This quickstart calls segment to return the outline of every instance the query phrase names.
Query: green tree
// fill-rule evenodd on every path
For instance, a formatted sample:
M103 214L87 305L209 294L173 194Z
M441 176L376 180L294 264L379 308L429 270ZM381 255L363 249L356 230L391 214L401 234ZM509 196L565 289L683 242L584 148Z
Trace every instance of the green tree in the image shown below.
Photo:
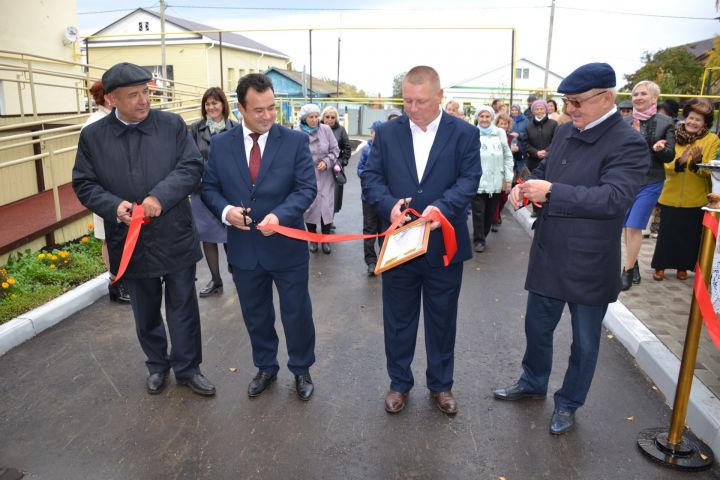
M705 67L712 70L707 71L708 76L706 80L706 90L704 93L712 95L718 95L720 92L720 35L715 37L713 44L713 49L709 51Z
M660 86L662 92L666 94L696 94L700 92L703 70L703 66L686 47L674 47L653 53L645 52L642 59L644 65L634 73L624 76L628 83L622 88L629 92L635 84L643 80L652 80Z
M340 82L339 91L341 97L360 98L364 98L369 97L364 90L360 90L357 86L344 82ZM333 88L337 88L337 82L331 79L323 77L322 80L327 83L333 86Z
M407 72L403 72L398 74L393 78L392 95L393 98L402 98L402 83L405 76Z

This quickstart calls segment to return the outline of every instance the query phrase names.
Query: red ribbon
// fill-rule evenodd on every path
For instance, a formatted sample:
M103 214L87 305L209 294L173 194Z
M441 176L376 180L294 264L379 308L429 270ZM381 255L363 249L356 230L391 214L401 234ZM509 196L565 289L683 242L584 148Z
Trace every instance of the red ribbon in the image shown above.
M141 204L134 204L131 216L131 221L124 245L120 265L116 276L112 283L114 284L122 278L129 264L138 239L139 238L140 230L143 224L149 223L150 219L144 217L144 206Z
M386 231L379 234L330 234L314 233L279 225L267 224L264 228L294 239L320 243L332 243L372 238L383 237L391 234L399 227L404 215L398 218ZM457 251L457 245L454 228L444 215L440 211L436 210L431 211L427 216L423 216L413 209L408 207L403 213L412 213L420 219L440 222L445 249L445 255L443 255L444 266L448 266Z
M699 262L696 262L696 269L694 285L694 294L704 322L710 337L717 348L720 349L720 324L712 303L711 297L704 279L704 275L700 267ZM718 230L718 220L706 212L703 218L703 226L711 231L717 242Z
M527 206L530 202L531 201L527 198L523 196L522 201L522 203L523 207ZM516 180L516 184L521 184L526 182L527 181L523 178L519 178ZM543 207L541 203L537 202L533 202L533 205L538 208L542 208Z

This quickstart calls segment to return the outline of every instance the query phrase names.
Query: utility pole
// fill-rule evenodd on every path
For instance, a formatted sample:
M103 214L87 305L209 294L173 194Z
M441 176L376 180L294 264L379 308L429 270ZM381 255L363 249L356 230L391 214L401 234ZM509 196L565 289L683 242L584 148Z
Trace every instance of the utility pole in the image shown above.
M339 90L340 76L341 42L341 38L339 33L338 38L338 52L337 67L336 90L336 99L339 98ZM338 110L340 108L339 101L336 101L337 106ZM335 120L339 123L339 118Z
M163 78L163 85L165 89L167 89L169 85L167 81L166 49L165 44L165 0L160 0L160 15L161 37L161 74ZM167 90L162 92L162 103L165 103L167 96Z
M552 39L554 19L555 7L555 0L552 0L551 6L551 10L549 28L548 40L546 60L545 65L544 82L543 86L545 99L549 98L548 97L547 88L548 90L548 80L550 59L551 53Z

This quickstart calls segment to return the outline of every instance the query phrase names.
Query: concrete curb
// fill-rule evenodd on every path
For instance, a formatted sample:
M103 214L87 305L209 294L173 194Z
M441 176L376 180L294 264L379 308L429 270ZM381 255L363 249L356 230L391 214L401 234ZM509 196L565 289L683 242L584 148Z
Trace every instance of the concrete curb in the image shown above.
M20 316L13 319L0 326L0 356L50 327L58 323L78 311L90 305L107 293L108 274L104 273L49 302Z
M667 403L672 409L681 362L629 309L619 301L609 305L604 321L605 326L636 360L639 366L665 396ZM720 452L720 401L698 378L694 376L688 407L687 424L697 436L707 443L716 452ZM532 238L532 219L528 208L522 208L514 212L509 202L506 208Z

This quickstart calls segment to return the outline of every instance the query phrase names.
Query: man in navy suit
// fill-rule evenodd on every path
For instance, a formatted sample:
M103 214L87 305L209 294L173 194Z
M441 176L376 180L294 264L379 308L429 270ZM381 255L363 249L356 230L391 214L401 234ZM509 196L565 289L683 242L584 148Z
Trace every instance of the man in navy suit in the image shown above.
M405 115L379 127L361 180L365 199L377 211L385 225L402 217L404 223L410 219L402 210L407 204L424 216L435 210L441 212L454 226L458 247L457 253L447 268L443 264L444 245L438 222L432 224L427 254L384 272L382 278L384 329L387 367L391 382L385 397L385 410L391 414L402 411L414 382L411 366L414 354L422 297L427 357L426 383L440 410L448 414L457 413L457 404L452 394L457 308L464 262L472 256L465 210L476 192L481 174L478 129L442 111L440 107L443 95L438 74L432 67L418 66L410 70L403 79L402 90Z
M242 124L213 138L209 158L203 179L202 200L228 227L228 258L231 265L244 319L251 341L254 364L259 370L247 389L250 397L259 396L276 378L279 367L277 361L278 337L274 326L275 320L272 287L274 282L279 294L281 318L285 332L289 359L288 368L294 374L297 394L303 400L308 400L314 391L309 369L314 362L315 333L308 284L308 268L309 256L306 242L279 235L264 227L271 224L304 229L303 215L316 196L316 181L307 135L275 124L276 106L271 78L261 74L249 74L239 80L237 93Z
M557 91L566 94L564 102L573 121L559 126L550 147L551 154L542 161L526 182L513 188L509 198L516 209L523 198L543 204L535 224L525 288L529 291L525 318L526 350L522 363L523 372L518 382L508 387L496 389L493 394L497 399L512 401L546 396L553 360L553 334L567 303L570 311L573 337L569 362L561 389L554 394L555 408L549 427L551 434L560 435L574 428L575 411L584 404L596 367L604 318L609 303L616 300L620 291L620 237L625 215L646 175L650 161L648 145L622 118L615 105L616 74L607 63L591 63L578 68L561 82Z

